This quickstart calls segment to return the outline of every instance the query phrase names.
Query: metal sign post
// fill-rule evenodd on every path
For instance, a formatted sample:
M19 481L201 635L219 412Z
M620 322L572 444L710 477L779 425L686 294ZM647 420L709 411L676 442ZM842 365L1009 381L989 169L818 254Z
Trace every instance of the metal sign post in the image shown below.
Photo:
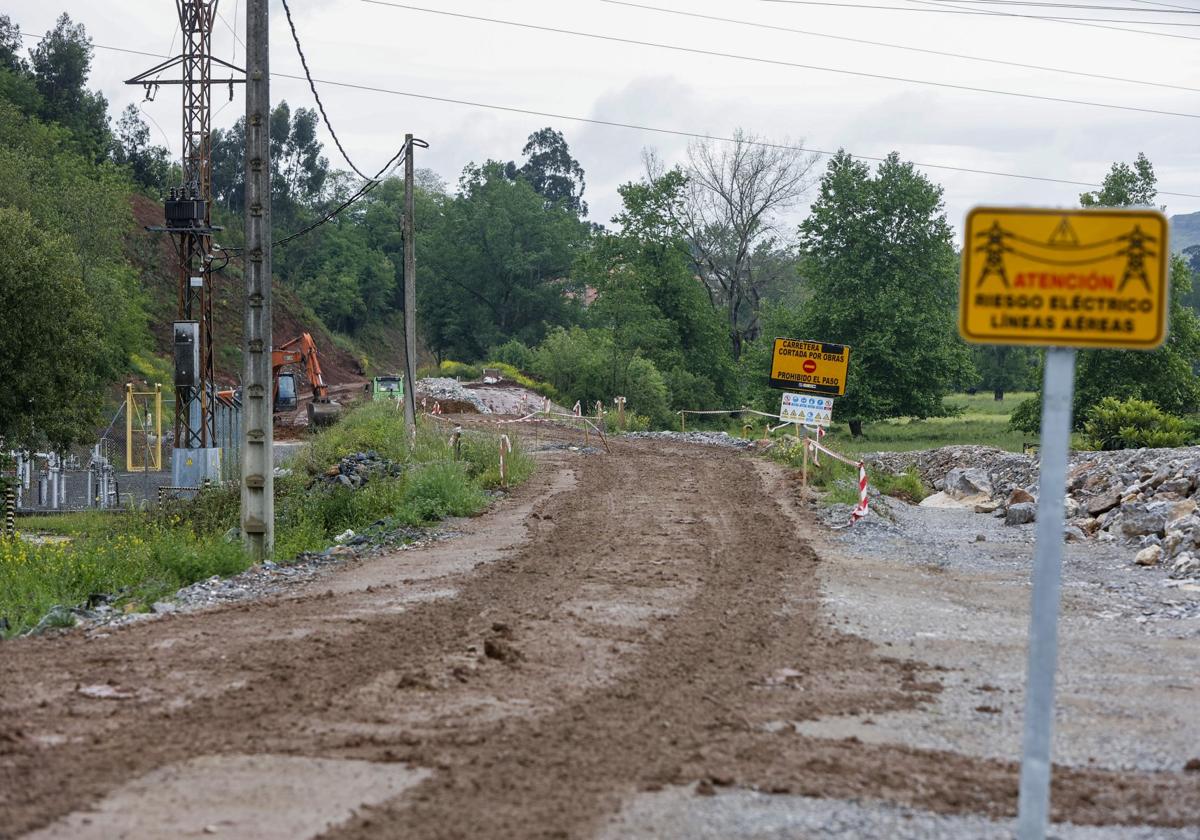
M1166 340L1169 293L1167 271L1167 221L1155 210L1113 209L1088 210L982 207L971 210L966 219L960 294L959 329L965 341L986 344L1047 346L1043 384L1039 486L1018 812L1019 840L1044 840L1050 809L1051 743L1057 656L1066 475L1072 419L1076 347L1153 350Z
M1040 840L1045 834L1049 811L1050 755L1058 640L1057 635L1060 598L1066 476L1071 426L1076 351L1072 348L1050 348L1046 353L1042 401L1041 440L1038 502L1024 719L1023 751L1020 778L1018 830L1020 840Z

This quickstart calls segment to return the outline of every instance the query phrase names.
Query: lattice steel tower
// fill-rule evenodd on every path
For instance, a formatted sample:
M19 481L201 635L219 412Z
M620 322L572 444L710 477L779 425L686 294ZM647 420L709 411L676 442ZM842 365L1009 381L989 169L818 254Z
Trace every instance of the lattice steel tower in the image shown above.
M244 83L243 70L212 55L212 33L219 0L176 0L182 43L182 53L125 82L145 87L147 99L152 99L160 84L182 86L182 184L171 190L164 203L165 226L151 226L148 230L168 233L174 241L178 258L178 321L174 323L175 375L175 436L172 462L173 483L179 486L198 486L206 479L219 478L219 450L215 449L214 394L212 233L216 230L211 223L211 91L214 84L228 85L231 99L234 84ZM180 79L162 79L162 73L177 66L182 70ZM212 73L214 62L229 78L214 79Z

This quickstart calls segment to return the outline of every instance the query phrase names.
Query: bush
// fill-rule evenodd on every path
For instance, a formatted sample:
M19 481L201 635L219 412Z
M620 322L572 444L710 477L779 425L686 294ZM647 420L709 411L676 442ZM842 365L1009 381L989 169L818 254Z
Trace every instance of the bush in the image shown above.
M517 369L524 371L530 370L532 366L534 351L517 339L513 338L503 344L493 347L489 353L489 358L496 360L487 366L492 366L497 362L503 363Z
M647 415L656 426L668 426L671 418L668 406L668 389L661 373L651 361L640 356L623 356L616 348L609 334L601 330L590 330L574 327L569 330L560 328L552 332L534 352L533 372L549 381L569 404L577 400L589 407L599 400L608 406L615 395L627 397L626 411Z
M552 400L557 401L561 399L557 391L550 383L534 379L524 373L516 367L506 362L500 361L489 361L482 367L493 368L499 371L505 379L517 384L540 395L548 397Z
M1194 432L1183 419L1163 412L1155 403L1134 398L1119 400L1114 397L1106 397L1088 410L1083 428L1085 442L1093 448L1107 451L1132 448L1170 448L1188 445L1193 439Z
M1041 409L1041 403L1040 396L1035 396L1024 400L1014 409L1010 417L1010 427L1016 430L1031 434L1040 433Z

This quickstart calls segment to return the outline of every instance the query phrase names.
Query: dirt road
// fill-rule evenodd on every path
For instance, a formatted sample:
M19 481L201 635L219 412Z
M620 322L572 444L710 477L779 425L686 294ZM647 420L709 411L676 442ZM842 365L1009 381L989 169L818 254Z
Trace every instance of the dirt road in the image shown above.
M464 524L462 537L352 565L288 597L148 623L92 639L81 634L9 642L0 647L0 836L89 838L178 836L384 838L699 836L679 822L636 829L628 805L715 793L717 801L769 792L768 801L878 800L933 813L1002 818L1015 811L1016 767L1004 761L903 744L806 735L779 722L921 711L939 695L944 672L837 629L820 601L818 558L805 534L819 526L795 504L796 484L774 466L724 450L641 441L614 443L612 455L547 454L536 477L486 515ZM1055 775L1055 819L1085 825L1191 827L1200 815L1200 784L1195 773L1063 768ZM768 807L747 799L741 814Z

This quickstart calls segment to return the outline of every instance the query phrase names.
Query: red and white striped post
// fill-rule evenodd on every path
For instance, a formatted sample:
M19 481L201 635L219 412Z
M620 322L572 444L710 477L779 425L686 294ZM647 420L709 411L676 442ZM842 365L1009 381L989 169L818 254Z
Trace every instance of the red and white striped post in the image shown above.
M868 512L868 482L867 473L864 462L860 461L858 465L859 474L858 478L859 494L859 501L851 513L851 524L865 516Z

